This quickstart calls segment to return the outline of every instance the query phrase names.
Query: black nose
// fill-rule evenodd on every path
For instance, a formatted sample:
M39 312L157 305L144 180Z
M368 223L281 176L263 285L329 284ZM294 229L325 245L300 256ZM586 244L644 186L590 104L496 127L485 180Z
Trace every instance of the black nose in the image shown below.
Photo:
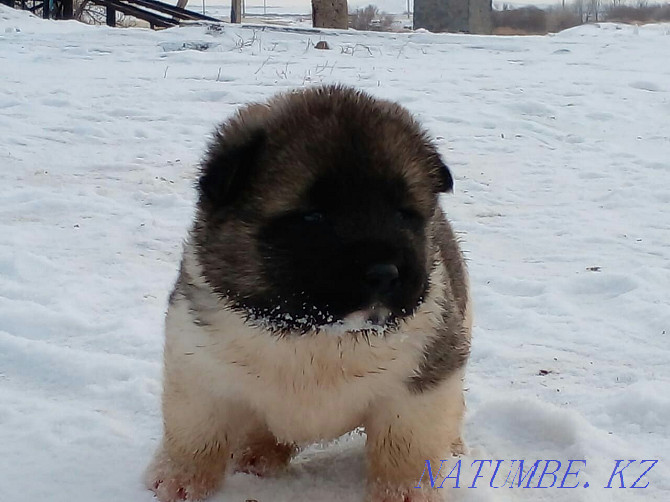
M367 284L375 293L382 294L389 294L397 285L399 281L399 271L396 265L390 264L374 264L368 268L365 274L365 280Z

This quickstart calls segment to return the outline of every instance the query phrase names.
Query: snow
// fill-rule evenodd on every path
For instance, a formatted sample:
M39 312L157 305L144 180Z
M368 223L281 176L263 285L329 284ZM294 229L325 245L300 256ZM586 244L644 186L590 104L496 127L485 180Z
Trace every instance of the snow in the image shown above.
M139 480L161 433L159 405L163 315L194 204L194 172L210 131L240 104L265 99L278 91L319 83L344 82L406 105L432 131L456 178L456 192L442 201L461 238L469 260L476 313L473 352L468 370L466 438L471 449L460 489L444 489L457 501L511 500L592 501L667 500L670 489L670 118L670 26L590 25L545 37L487 37L456 35L327 32L323 35L226 27L220 32L197 26L159 31L84 26L75 22L44 21L0 5L0 443L2 502L151 501ZM303 452L284 477L266 480L235 473L213 501L360 501L364 487L363 438L354 433L329 446L316 445ZM474 459L521 459L587 459L579 480L590 482L590 488L489 490L486 477L470 490ZM604 489L617 459L658 459L645 489ZM315 50L314 43L327 39L331 51ZM642 470L626 471L627 487Z

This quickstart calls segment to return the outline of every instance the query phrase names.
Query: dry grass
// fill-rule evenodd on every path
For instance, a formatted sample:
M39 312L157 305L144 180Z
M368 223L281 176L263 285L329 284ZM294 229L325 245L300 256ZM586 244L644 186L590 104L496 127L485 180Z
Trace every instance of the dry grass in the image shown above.
M640 5L636 7L630 6L618 6L610 8L606 13L605 19L608 21L640 24L660 22L666 22L670 21L670 3L663 5Z
M494 34L505 35L514 35L547 34L547 12L536 7L524 7L516 9L505 9L501 11L493 11L492 15L493 19Z
M583 24L586 18L594 20L595 16L587 9L593 9L595 4L589 4L582 0L564 6L558 6L544 10L536 7L526 7L514 9L505 4L503 10L493 10L494 35L540 35L557 32ZM642 3L636 6L613 5L606 7L598 7L599 19L607 21L640 24L670 21L670 4L658 5L646 5ZM638 0L642 2L646 0Z
M529 31L522 29L503 26L504 27L498 27L494 28L492 34L500 36L524 36L541 35L545 35L547 32L538 33Z
M555 33L583 24L581 16L571 9L560 7L550 8L547 12L547 30L551 33Z

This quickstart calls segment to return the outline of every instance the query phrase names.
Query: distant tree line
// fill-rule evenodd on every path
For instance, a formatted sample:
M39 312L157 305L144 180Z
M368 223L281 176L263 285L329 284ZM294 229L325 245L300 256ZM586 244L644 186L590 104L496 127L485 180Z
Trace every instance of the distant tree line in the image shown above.
M494 33L503 35L526 34L545 34L549 32L556 32L586 23L608 21L630 23L645 23L670 21L670 4L651 4L644 0L640 0L634 5L624 5L621 0L572 0L571 2L543 9L532 7L513 8L508 4L504 4L493 11Z

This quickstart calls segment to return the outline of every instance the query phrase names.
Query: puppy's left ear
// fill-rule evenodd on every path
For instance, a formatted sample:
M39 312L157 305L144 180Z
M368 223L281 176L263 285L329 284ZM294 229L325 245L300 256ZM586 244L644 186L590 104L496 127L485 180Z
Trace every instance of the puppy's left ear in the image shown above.
M450 171L448 167L442 160L438 155L436 162L436 169L438 177L438 191L442 193L449 193L453 191L453 184L454 186L453 178Z
M231 138L222 130L218 132L210 146L202 166L201 175L198 182L202 201L220 209L231 206L242 197L258 167L258 163L265 146L266 138L263 130L241 131Z

